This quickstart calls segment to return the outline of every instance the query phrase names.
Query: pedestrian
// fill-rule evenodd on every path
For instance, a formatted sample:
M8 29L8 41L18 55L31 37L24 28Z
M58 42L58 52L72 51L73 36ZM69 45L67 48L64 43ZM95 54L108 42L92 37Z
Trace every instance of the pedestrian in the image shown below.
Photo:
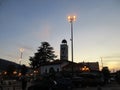
M25 78L23 75L22 80L22 90L26 90L27 84L26 76Z
M97 87L97 90L102 90L101 86L99 84Z

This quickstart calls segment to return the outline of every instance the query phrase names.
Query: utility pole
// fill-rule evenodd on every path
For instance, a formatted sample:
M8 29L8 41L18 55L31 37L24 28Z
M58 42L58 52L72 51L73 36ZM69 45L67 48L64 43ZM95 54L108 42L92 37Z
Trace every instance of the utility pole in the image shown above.
M101 66L103 70L103 61L102 57L100 57L101 61Z

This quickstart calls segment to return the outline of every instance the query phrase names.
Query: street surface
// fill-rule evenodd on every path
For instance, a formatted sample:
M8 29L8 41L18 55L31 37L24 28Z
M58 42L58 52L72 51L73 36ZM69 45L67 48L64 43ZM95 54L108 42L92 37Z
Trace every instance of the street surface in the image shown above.
M75 90L120 90L120 85L115 82L114 82L112 83L111 83L107 85L101 87L97 86L99 87L90 87L80 88L72 89Z
M101 87L90 87L78 88L72 89L75 90L120 90L120 85L115 82L113 82L109 84ZM22 90L21 85L21 83L19 81L17 84L11 85L2 85L3 88L1 89L0 87L0 90ZM30 85L28 82L28 87Z

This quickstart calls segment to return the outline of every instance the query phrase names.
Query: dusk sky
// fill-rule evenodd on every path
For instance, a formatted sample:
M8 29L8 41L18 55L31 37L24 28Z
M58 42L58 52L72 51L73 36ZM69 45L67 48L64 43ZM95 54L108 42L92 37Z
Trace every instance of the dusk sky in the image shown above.
M9 60L14 62L19 63L20 53L19 49L24 48L22 64L30 65L29 64L29 57L34 55L38 48L41 44L41 42L46 41L54 48L55 54L59 57L57 57L59 60L60 49L60 45L62 40L65 39L67 40L69 48L69 60L71 60L71 43L70 39L71 35L70 28L70 24L67 19L68 14L69 15L76 15L76 20L73 24L74 28L73 27L74 41L74 61L77 62L99 62L101 67L101 62L100 57L102 57L103 65L104 66L108 66L111 70L115 69L116 70L120 69L120 0L0 0L0 58Z

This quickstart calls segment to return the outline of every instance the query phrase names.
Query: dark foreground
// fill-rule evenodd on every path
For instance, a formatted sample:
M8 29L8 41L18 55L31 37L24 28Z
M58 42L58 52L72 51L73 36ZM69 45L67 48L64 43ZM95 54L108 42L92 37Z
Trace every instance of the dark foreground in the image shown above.
M120 85L119 84L115 82L112 82L104 86L94 86L84 87L74 88L71 90L120 90ZM21 86L21 82L19 82L13 85L2 85L2 89L1 87L0 90L22 90ZM30 85L30 83L27 83L27 87L26 90L28 90L28 88Z
M120 85L118 83L114 82L111 83L106 85L107 86L103 86L99 87L101 86L94 87L90 87L80 88L76 88L72 90L120 90Z

